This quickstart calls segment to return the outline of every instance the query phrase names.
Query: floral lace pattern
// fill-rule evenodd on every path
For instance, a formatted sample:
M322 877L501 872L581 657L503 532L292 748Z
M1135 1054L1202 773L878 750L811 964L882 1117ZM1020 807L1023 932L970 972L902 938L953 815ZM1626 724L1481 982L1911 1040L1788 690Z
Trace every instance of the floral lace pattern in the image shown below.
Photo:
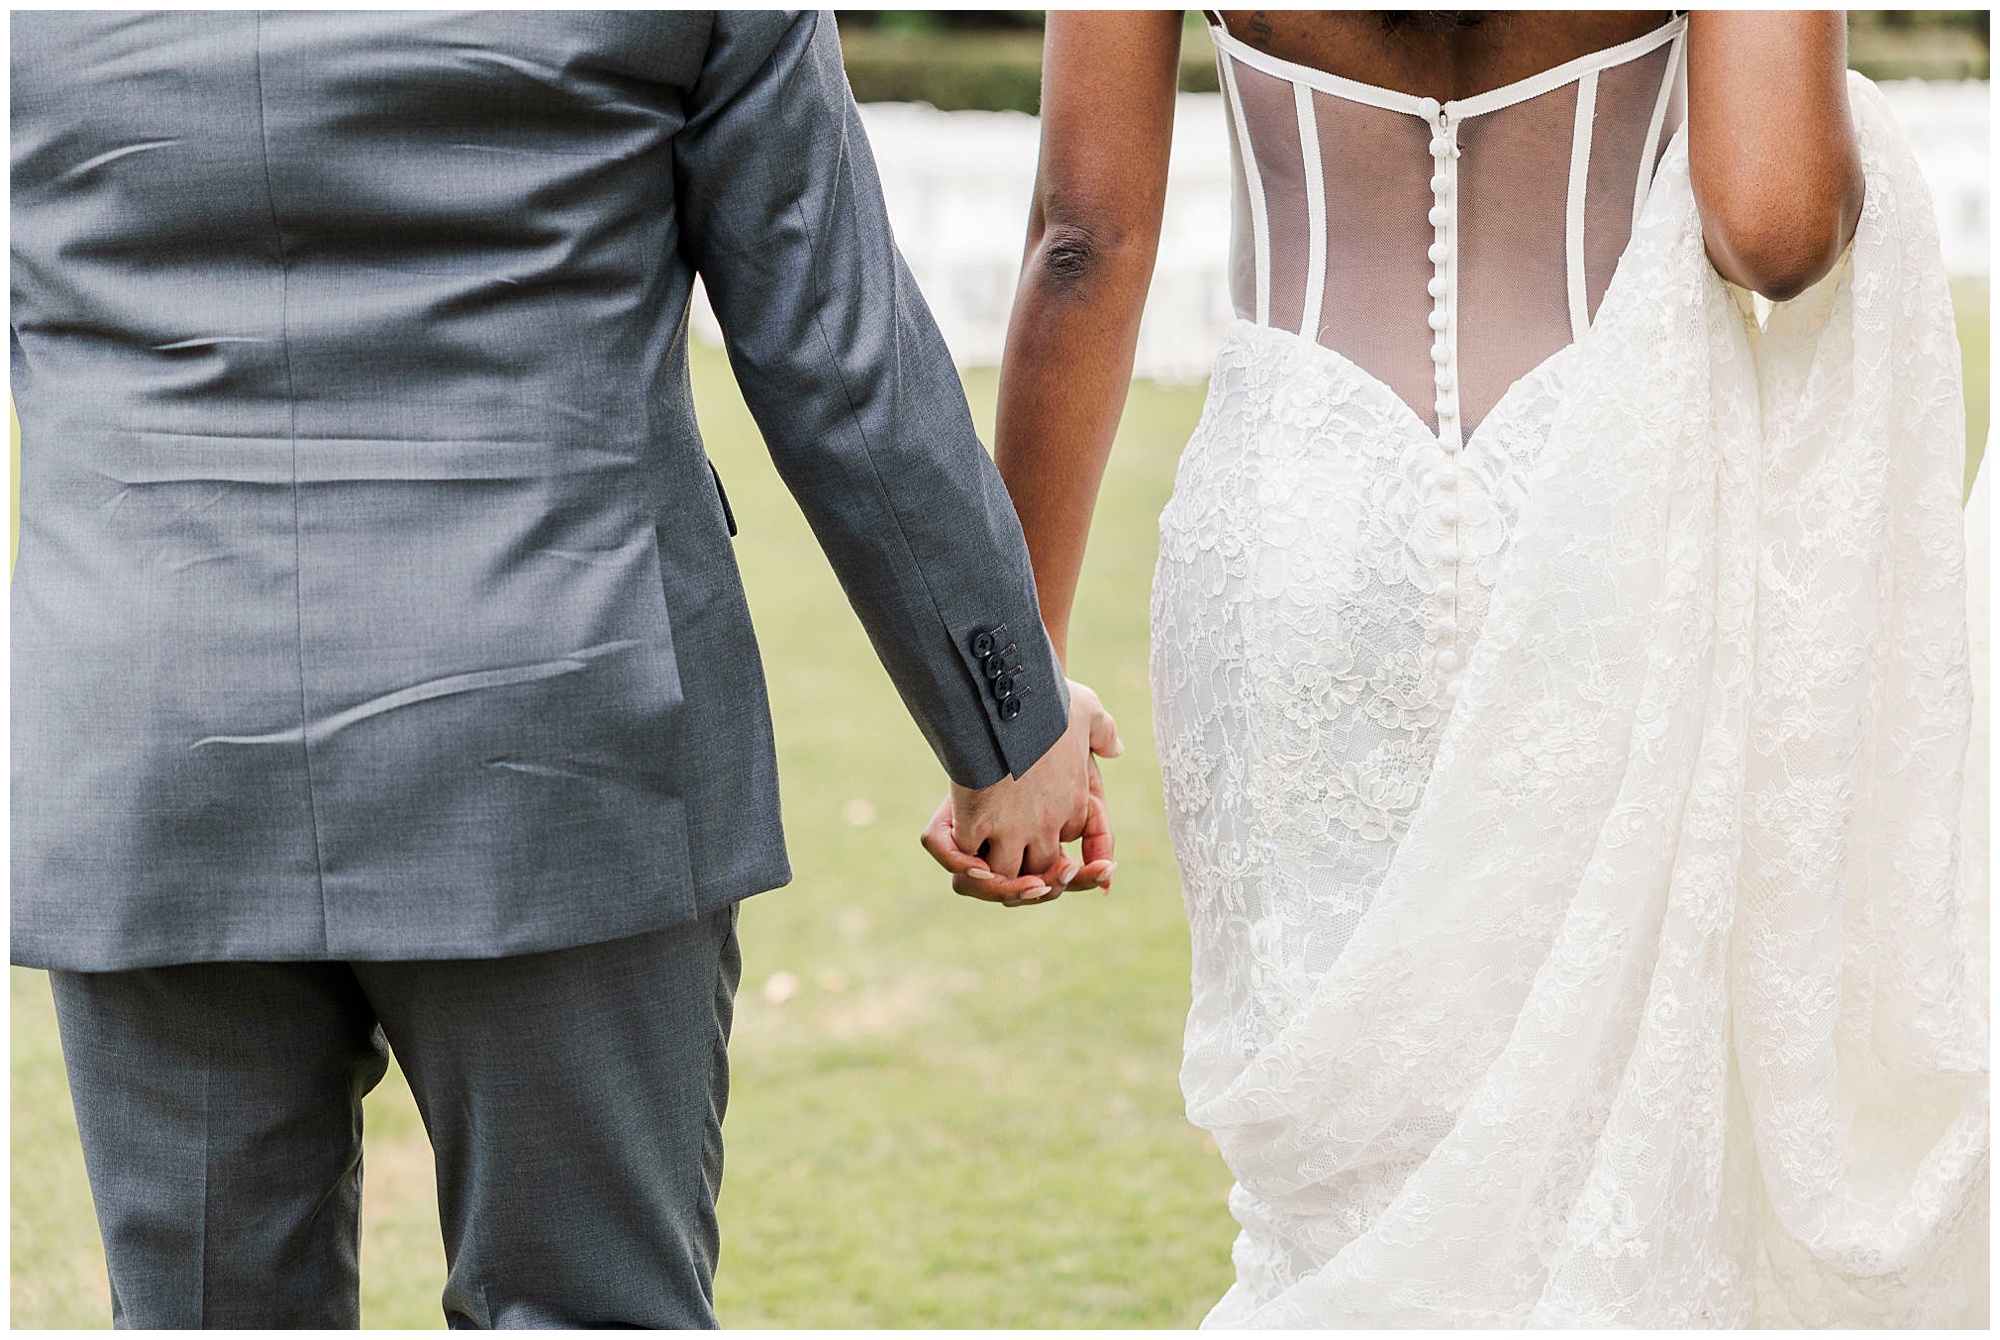
M1984 1323L1988 1156L1983 552L1969 615L1958 354L1929 200L1877 91L1856 75L1852 88L1869 188L1859 232L1835 275L1759 324L1707 262L1679 135L1590 335L1518 382L1459 452L1448 452L1390 391L1335 352L1242 321L1232 326L1161 527L1152 666L1157 738L1195 949L1183 1088L1235 1174L1237 1283L1208 1319L1229 1325L1896 1325Z

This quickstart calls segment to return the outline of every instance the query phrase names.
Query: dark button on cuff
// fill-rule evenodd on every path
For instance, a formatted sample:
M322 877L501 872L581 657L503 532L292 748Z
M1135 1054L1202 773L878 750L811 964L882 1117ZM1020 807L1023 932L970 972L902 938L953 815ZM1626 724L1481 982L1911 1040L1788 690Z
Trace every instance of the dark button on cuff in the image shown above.
M1003 624L987 628L975 629L968 640L968 646L988 683L988 688L996 703L996 710L1002 722L1012 722L1020 716L1022 709L1021 699L1027 695L1018 678L1023 666L1018 662L1009 662L1019 645L1014 642L1000 643L1007 626Z

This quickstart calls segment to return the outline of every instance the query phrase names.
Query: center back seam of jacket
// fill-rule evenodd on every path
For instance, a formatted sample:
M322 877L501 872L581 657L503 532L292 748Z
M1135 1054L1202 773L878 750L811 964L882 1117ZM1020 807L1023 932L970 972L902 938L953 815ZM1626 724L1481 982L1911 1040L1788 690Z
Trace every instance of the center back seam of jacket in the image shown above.
M316 882L321 914L322 951L331 952L321 843L310 744L310 716L306 685L306 656L303 624L302 513L298 458L297 399L292 355L289 342L289 263L271 177L270 150L262 69L262 12L255 14L255 42L254 47L260 141L266 197L278 252L281 285L280 318L280 342L285 361L289 439L292 455L292 481L296 649L299 670L300 742L305 773Z

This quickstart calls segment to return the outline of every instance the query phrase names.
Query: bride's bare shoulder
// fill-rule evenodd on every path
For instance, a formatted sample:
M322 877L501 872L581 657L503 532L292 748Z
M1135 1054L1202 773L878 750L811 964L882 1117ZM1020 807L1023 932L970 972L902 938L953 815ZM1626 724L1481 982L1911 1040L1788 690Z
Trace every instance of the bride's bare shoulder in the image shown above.
M1278 58L1370 84L1443 100L1467 97L1526 77L1584 55L1640 36L1667 20L1666 11L1447 11L1273 10L1220 12L1228 35Z

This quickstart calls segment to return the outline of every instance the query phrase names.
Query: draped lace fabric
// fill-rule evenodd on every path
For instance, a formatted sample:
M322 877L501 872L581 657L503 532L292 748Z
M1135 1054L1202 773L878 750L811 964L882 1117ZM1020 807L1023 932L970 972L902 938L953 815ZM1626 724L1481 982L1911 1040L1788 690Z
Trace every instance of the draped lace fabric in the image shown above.
M1959 355L1927 191L1874 86L1851 78L1868 192L1856 238L1832 276L1762 321L1706 260L1682 132L1674 137L1588 335L1509 387L1456 452L1355 360L1289 330L1236 322L1161 523L1152 662L1157 738L1195 949L1183 1081L1192 1120L1212 1132L1235 1178L1237 1282L1208 1318L1224 1325L1855 1325L1985 1324L1988 1153L1984 526L1968 584ZM1434 500L1443 474L1456 489L1450 518Z

